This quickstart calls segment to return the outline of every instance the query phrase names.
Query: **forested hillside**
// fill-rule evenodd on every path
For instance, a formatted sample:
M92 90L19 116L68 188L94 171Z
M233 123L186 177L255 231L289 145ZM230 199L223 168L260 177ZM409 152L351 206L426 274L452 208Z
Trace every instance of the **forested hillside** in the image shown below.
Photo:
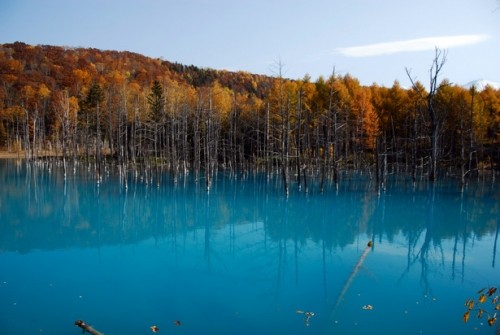
M307 178L314 176L321 179L321 185L327 177L337 181L343 171L362 170L383 181L388 173L405 173L414 178L425 176L433 180L445 174L456 176L465 182L467 178L480 172L494 173L500 166L500 91L487 86L481 91L459 87L444 80L433 84L416 82L412 88L404 89L396 82L389 88L373 85L366 88L350 75L327 74L313 82L307 77L292 80L282 77L280 63L274 77L201 68L146 57L135 53L51 46L32 46L21 43L0 45L0 147L11 152L19 152L30 161L50 155L68 164L77 161L95 162L96 174L100 175L103 162L113 161L124 167L165 169L176 175L190 171L205 175L208 185L214 172L224 168L233 171L256 169L281 172L286 190L292 175L307 189ZM438 53L434 63L440 66ZM439 75L446 75L446 66Z

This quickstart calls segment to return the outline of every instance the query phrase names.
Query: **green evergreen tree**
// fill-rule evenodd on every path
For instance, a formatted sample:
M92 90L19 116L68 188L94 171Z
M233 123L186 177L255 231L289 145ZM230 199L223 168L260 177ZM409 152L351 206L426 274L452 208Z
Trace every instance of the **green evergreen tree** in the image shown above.
M151 91L148 97L148 102L150 106L151 110L151 120L156 123L160 123L165 103L165 98L163 94L163 90L162 86L158 80L155 80L152 86Z
M98 181L100 180L101 172L102 149L101 132L102 123L101 122L101 115L102 103L104 99L104 92L99 84L95 83L91 86L83 105L83 109L85 116L85 138L87 155L87 159L90 154L90 146L89 144L93 142L92 139L95 139L94 143L94 148L95 160L97 164L97 175Z
M94 83L91 87L89 91L85 100L85 104L87 108L94 108L104 100L104 93L102 89L98 83Z

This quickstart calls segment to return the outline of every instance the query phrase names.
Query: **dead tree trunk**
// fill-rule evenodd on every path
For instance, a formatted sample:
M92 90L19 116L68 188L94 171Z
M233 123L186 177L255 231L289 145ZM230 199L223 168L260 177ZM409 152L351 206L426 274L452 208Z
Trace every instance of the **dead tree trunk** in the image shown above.
M97 182L99 182L101 178L101 162L102 158L101 147L101 140L100 119L100 110L99 101L97 101L96 112L96 142L95 146L96 162Z
M427 106L427 112L429 116L430 122L431 153L431 158L429 174L429 180L432 181L436 180L439 150L439 142L438 144L442 120L438 117L436 109L434 105L435 98L438 90L438 77L440 72L446 61L446 52L436 48L435 50L435 54L430 71L430 84L429 91L426 96ZM407 74L412 84L416 91L423 95L422 91L416 84L410 74L410 70L406 69Z
M269 179L271 170L270 157L270 109L269 104L268 102L266 110L265 137L265 166L267 178Z
M471 173L471 171L476 167L473 165L474 143L474 107L475 89L474 86L471 90L471 99L470 118L469 139L469 153L468 168L468 172Z
M301 171L302 149L301 137L302 109L302 88L299 89L298 104L298 115L296 135L296 151L297 155L296 160L296 169L297 177L298 189L301 190Z
M329 98L329 111L332 115L333 123L332 127L333 143L332 163L333 171L333 179L336 186L338 186L338 169L337 165L338 147L337 124L337 110L334 105L334 94L335 68L333 68L331 79L330 91ZM327 149L329 152L330 148L329 135L327 141L328 147Z
M279 96L278 102L279 106L278 107L281 120L281 169L283 181L284 191L286 196L290 195L289 194L289 145L290 115L290 100L288 96L287 101L287 105L285 108L284 95L284 86L282 73L283 65L280 60L278 64Z

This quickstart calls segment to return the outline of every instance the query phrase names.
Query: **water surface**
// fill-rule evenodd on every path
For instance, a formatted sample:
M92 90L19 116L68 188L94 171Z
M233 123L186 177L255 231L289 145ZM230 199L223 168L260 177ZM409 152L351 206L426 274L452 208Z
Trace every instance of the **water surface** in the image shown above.
M219 174L208 194L202 181L196 184L190 176L175 183L166 177L159 186L130 177L127 189L112 170L98 185L84 165L79 167L65 179L60 167L48 164L32 168L12 160L2 160L0 166L0 334L81 334L73 322L81 318L106 334L149 334L151 325L157 325L164 334L440 334L494 334L494 328L487 326L486 319L471 318L467 325L462 322L465 301L484 286L500 285L497 247L500 224L500 194L497 184L485 181L474 182L462 192L455 181L413 184L394 178L383 193L368 178L344 176L338 189L330 186L322 195L312 180L309 194L298 191L294 184L289 198L283 197L279 178L269 180L262 175L252 174L233 178ZM315 312L310 320L296 310ZM369 240L374 242L360 262Z

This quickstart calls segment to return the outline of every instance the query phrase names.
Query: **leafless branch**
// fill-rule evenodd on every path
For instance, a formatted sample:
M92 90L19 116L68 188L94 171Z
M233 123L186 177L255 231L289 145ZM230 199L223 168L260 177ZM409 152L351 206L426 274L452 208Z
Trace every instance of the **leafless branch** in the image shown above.
M433 96L436 92L438 87L438 77L440 72L442 68L446 62L447 51L446 50L442 50L437 47L435 49L435 56L429 73L430 75L430 89L429 93Z
M408 77L411 83L414 90L419 94L421 98L425 98L425 92L422 91L421 86L417 85L414 77L412 77L411 73L411 69L405 67L405 70Z

